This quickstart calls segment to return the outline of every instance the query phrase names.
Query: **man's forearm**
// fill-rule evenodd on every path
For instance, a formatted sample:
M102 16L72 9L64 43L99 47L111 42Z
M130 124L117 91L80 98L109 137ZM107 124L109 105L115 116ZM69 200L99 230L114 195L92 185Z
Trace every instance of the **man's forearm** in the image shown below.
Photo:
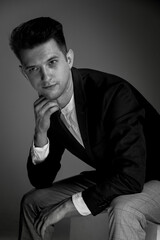
M65 217L69 217L76 216L80 215L80 214L77 210L73 203L71 197L67 202L66 201L64 205L65 211Z

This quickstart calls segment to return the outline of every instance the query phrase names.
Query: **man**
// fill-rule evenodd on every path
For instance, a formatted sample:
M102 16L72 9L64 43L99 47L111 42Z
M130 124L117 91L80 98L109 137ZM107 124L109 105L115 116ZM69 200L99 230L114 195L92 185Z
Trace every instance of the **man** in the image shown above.
M116 76L98 71L86 69L77 69L73 67L74 54L72 50L67 50L62 25L53 19L45 17L41 17L22 24L13 30L10 40L10 46L20 61L20 68L23 74L29 81L40 97L34 102L35 122L34 140L30 152L27 164L28 175L32 185L36 188L24 196L21 203L20 230L19 239L47 239L47 233L58 222L64 218L79 215L97 215L106 210L109 218L109 239L117 239L130 240L145 239L145 228L148 221L160 223L160 200L160 187L158 165L159 153L158 149L159 145L160 124L160 116L156 111L134 87L124 80ZM65 149L67 149L81 160L92 166L95 170L81 173L77 176L53 183L61 165L60 161Z

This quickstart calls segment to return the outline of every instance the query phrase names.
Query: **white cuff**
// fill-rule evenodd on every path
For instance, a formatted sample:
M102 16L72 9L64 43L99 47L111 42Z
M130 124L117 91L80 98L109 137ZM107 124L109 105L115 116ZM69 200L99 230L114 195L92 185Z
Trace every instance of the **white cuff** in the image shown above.
M36 164L41 162L44 161L47 156L48 156L49 152L49 139L46 140L48 140L47 144L42 147L35 147L34 142L33 143L31 150L31 151L32 160L33 164L37 165Z
M77 210L81 215L86 216L90 214L91 214L91 213L84 201L82 197L82 192L78 192L80 193L77 193L73 195L72 196L72 201L74 205Z

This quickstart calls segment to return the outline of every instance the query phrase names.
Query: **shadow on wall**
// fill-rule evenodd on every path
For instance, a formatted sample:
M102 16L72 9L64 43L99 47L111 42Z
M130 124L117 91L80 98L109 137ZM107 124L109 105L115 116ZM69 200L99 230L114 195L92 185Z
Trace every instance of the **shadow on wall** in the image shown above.
M159 43L160 39L159 27L160 23L159 6L158 1L108 0L103 0L99 1L93 0L80 1L76 0L64 0L30 1L18 0L12 1L6 0L0 2L0 18L1 42L0 46L1 58L0 70L1 76L1 91L0 95L1 111L0 125L1 127L1 153L0 184L1 193L0 216L0 235L13 232L17 232L18 226L20 200L23 194L32 188L28 180L26 170L26 162L33 135L34 128L33 103L36 99L37 95L31 88L19 71L18 66L18 61L11 51L8 45L8 38L12 29L20 23L32 18L40 16L50 16L62 22L64 26L68 47L73 49L75 53L75 66L82 67L92 68L116 74L126 79L142 92L142 93L155 107L159 112L160 106L160 97L159 93L160 85L159 77L160 49ZM90 167L81 162L66 151L62 161L62 167L56 179L60 179L72 175Z

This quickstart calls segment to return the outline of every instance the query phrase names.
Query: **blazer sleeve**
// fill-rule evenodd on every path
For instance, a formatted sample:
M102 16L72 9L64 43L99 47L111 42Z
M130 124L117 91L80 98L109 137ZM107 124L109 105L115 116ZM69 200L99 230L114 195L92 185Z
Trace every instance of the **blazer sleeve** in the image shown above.
M60 162L62 156L65 149L60 140L58 135L54 129L55 129L54 124L54 117L52 117L51 120L51 126L48 131L48 137L50 141L50 146L49 153L47 157L44 161L40 163L35 165L32 161L31 150L30 148L30 151L27 163L27 169L28 175L30 182L34 187L39 188L43 188L48 187L51 185L55 178L61 166Z
M145 179L146 155L146 147L143 129L143 125L145 114L144 110L137 101L130 88L124 84L123 84L117 88L113 94L106 95L102 117L104 134L103 138L93 151L96 152L97 162L97 184L87 189L82 192L83 199L93 215L96 215L106 209L114 198L123 194L131 194L141 192L142 190Z

